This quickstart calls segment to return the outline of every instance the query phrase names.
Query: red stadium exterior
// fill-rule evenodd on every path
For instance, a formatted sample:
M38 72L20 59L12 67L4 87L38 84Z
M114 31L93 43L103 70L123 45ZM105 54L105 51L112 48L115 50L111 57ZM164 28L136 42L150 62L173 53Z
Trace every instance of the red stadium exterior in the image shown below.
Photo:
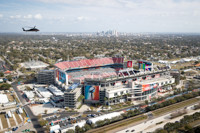
M56 78L63 83L67 84L68 81L79 80L83 81L86 78L99 78L99 77L103 78L117 75L117 70L122 69L124 58L122 57L106 57L104 58L86 59L79 60L73 61L68 61L60 62L55 64L55 67L58 68L57 71ZM112 67L118 65L119 63L122 67ZM99 74L96 74L97 73Z
M104 58L90 59L86 59L75 61L68 61L56 63L55 66L60 69L63 70L73 69L78 68L86 68L95 67L108 65L113 64L123 64L124 58L122 57L108 57Z

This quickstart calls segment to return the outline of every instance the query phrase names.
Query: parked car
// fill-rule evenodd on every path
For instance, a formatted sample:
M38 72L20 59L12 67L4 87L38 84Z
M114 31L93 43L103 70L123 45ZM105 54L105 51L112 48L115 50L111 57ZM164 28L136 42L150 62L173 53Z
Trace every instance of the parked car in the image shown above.
M12 127L12 131L15 131L19 128L17 127L13 128Z

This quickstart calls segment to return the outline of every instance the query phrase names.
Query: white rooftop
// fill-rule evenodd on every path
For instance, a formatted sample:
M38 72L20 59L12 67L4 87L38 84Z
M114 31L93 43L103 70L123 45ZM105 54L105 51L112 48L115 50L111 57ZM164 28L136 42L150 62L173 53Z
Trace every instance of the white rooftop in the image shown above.
M57 96L60 95L64 95L64 93L56 87L52 85L50 85L48 89L55 95Z
M0 104L4 103L8 103L9 101L6 94L0 94Z
M22 66L26 68L36 69L37 68L44 68L48 66L49 66L49 65L43 62L39 61L33 61L35 60L32 61L21 63Z
M169 80L170 79L174 79L170 76L162 76L164 77L155 78L147 80L135 81L135 83L140 84L150 84L158 82L164 82Z
M51 95L52 97L52 93L51 93L46 89L42 87L35 87L36 91L37 91L45 98L50 98Z
M123 85L119 86L113 86L107 87L107 92L111 93L115 93L116 92L129 90L132 88L128 87L126 86L128 85ZM102 88L103 88L103 87L102 86Z
M34 95L33 91L24 91L24 92L28 98L34 98L35 94Z

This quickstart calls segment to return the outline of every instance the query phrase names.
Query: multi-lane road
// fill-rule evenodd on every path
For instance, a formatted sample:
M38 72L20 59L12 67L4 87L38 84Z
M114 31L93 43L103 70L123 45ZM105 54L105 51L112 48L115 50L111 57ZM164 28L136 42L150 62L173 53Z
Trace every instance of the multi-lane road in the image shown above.
M153 132L157 129L159 128L163 128L166 123L170 122L174 122L178 121L182 118L184 117L182 116L180 116L176 118L172 119L170 119L170 114L174 112L178 112L176 111L178 110L169 112L157 117L152 117L147 120L132 126L128 126L124 129L120 131L116 132L119 133L126 133L131 132L142 133ZM187 115L190 115L196 112L199 112L200 110L200 109L196 110L193 110L192 108L194 104L187 107ZM180 110L181 110L185 108L184 106L182 109L177 109ZM197 104L196 102L195 104Z

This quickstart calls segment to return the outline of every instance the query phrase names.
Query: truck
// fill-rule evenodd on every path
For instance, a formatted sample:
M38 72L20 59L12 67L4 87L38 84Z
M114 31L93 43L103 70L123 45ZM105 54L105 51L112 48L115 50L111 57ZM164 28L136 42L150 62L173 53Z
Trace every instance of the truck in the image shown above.
M7 114L8 118L11 118L12 116L11 110L10 112L9 110Z
M23 113L23 110L20 108L18 108L18 113L21 114Z

